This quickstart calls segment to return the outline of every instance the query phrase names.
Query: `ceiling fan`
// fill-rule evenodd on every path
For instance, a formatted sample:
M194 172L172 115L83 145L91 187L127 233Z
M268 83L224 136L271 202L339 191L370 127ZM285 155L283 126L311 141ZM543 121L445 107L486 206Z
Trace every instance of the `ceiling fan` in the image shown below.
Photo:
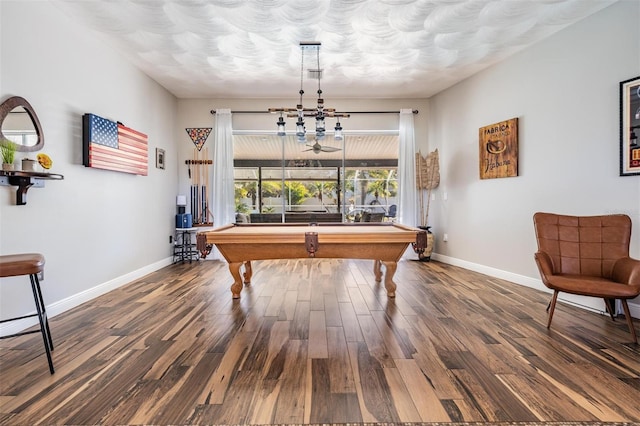
M304 152L309 151L313 151L313 153L318 154L322 152L333 152L341 150L341 148L334 147L328 146L324 146L320 145L319 141L316 139L314 144L313 145L309 144L305 145L311 148L302 151Z

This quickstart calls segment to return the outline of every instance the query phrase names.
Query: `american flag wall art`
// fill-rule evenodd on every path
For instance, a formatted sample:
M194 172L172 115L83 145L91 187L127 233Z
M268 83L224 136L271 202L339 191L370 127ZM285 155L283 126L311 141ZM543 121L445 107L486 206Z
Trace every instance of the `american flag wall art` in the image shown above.
M148 136L121 124L98 116L94 114L83 114L83 164L87 167L124 172L134 174L146 176L148 172Z

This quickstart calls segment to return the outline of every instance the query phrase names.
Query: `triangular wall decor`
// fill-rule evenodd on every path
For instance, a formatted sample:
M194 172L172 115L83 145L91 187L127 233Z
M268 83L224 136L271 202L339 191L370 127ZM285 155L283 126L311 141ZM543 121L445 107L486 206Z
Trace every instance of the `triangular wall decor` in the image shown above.
M199 152L205 143L212 129L213 128L185 128L186 131L197 148Z

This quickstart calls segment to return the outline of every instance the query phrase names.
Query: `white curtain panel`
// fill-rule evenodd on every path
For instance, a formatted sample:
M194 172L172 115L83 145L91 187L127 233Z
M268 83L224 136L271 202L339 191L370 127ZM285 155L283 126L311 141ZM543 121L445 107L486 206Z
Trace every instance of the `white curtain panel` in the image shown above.
M216 109L214 131L213 168L213 180L212 185L213 191L212 198L213 202L212 209L214 226L218 227L235 222L234 181L232 122L231 109ZM214 249L211 254L211 258L216 259L222 258L218 251Z
M398 185L399 189L397 218L399 223L410 226L418 226L417 215L417 195L415 171L415 154L414 115L412 109L401 109L399 120L399 142L398 165Z

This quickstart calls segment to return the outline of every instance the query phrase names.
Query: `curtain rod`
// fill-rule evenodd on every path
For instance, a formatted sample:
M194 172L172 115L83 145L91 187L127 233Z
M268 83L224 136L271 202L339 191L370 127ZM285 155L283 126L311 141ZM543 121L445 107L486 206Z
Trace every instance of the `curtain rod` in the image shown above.
M401 111L345 111L343 112L338 112L341 114L399 114ZM232 114L276 114L265 110L261 111L231 111ZM210 112L212 115L216 115L216 110L212 109ZM419 114L417 109L412 110L413 114Z

